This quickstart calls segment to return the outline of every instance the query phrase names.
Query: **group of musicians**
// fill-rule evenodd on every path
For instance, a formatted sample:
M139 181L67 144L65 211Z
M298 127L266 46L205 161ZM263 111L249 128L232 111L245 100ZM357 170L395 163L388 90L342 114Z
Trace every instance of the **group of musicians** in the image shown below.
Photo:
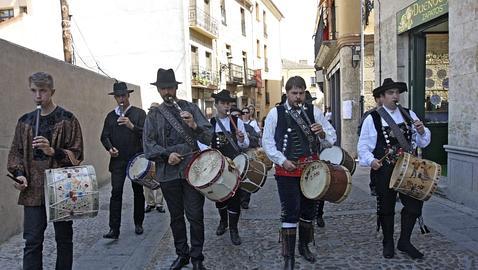
M157 179L160 183L170 216L170 223L177 257L172 263L169 269L180 269L192 261L193 269L206 269L203 263L204 227L204 196L186 181L185 169L194 157L188 153L197 152L208 146L220 151L222 155L232 159L248 147L250 142L243 119L229 115L231 104L235 100L226 89L213 94L217 115L208 121L196 104L176 98L179 83L172 69L159 69L154 83L163 100L162 104L151 107L148 114L139 108L132 106L129 101L130 90L124 82L115 82L112 93L118 106L106 116L101 137L101 142L111 157L109 166L112 188L110 202L109 231L104 238L118 239L120 233L122 198L128 160L142 151L147 159L155 162ZM55 91L52 75L43 72L37 72L30 76L28 82L37 110L23 115L18 121L8 158L8 170L16 180L15 186L20 192L18 203L24 206L24 234L25 244L22 269L41 269L44 234L47 224L44 190L45 169L78 165L83 159L83 140L79 122L73 114L52 102ZM262 145L267 156L275 165L275 174L281 206L281 240L284 269L294 269L296 237L298 226L299 254L312 264L317 259L308 246L314 239L313 221L316 216L317 202L303 196L300 187L300 178L306 162L319 159L318 152L323 148L330 147L336 142L336 132L319 109L306 100L306 83L300 76L293 76L285 83L286 93L284 102L271 109L266 118L262 138ZM381 100L382 106L365 118L357 147L360 165L371 167L376 182L378 219L383 232L383 256L391 259L394 255L394 244L393 237L395 205L397 192L389 188L390 177L397 155L389 155L387 159L381 158L392 150L396 154L402 148L404 140L414 147L426 147L430 142L431 134L413 112L397 105L400 93L407 90L406 84L387 79L372 93ZM417 218L421 215L423 202L400 193L400 199L404 206L401 215L401 230L397 248L413 258L422 258L423 254L410 243L410 237ZM216 203L220 219L216 234L221 235L229 229L232 245L241 245L238 226L241 210L240 192L233 196L225 201ZM73 260L72 221L63 221L54 223L57 252L56 269L71 269ZM134 212L135 234L142 234L145 199L142 186L132 182L134 198ZM189 246L185 219L185 215L190 226Z

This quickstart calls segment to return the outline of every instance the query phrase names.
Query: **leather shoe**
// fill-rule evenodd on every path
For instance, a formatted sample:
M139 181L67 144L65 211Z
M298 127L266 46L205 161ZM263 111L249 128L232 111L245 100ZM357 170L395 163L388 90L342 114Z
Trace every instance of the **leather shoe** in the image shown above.
M242 202L241 204L241 208L245 209L249 209L249 203L247 202Z
M178 256L175 260L171 265L170 270L178 270L187 265L188 263L189 265L189 259L188 257Z
M192 262L193 266L193 270L206 270L206 268L204 266L202 261L194 261Z
M116 231L112 229L110 229L110 231L106 234L103 235L103 238L110 239L115 239L115 240L119 238L119 231Z
M146 213L152 212L150 211L156 207L149 205L148 205L147 205L144 211Z
M158 206L157 205L156 210L161 213L165 213L165 210L163 206Z
M317 221L316 222L318 227L324 227L325 225L325 224L324 220L322 216L318 216L317 219Z
M143 234L144 231L142 225L135 225L135 232L138 236L139 235Z

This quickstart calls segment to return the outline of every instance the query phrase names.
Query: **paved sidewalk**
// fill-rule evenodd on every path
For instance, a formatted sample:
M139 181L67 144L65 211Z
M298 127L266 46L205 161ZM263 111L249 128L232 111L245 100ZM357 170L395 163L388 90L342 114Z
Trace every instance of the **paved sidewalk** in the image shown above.
M381 237L376 231L375 198L369 195L368 184L368 168L358 168L353 177L353 188L348 198L341 204L325 203L325 228L316 228L315 240L316 245L311 247L318 258L318 262L314 264L309 263L296 254L296 269L478 269L478 211L473 210L436 196L426 203L424 209L425 221L432 233L423 236L416 225L412 239L417 247L425 253L425 259L414 261L398 251L395 258L389 260L382 258ZM156 212L147 213L144 224L145 233L140 236L134 234L132 215L132 195L130 184L126 183L125 189L121 235L118 241L105 240L100 236L108 230L109 184L100 189L100 213L96 219L78 220L74 222L74 269L167 269L176 256L174 252L173 241L169 224L169 215ZM206 200L205 209L206 241L204 249L205 265L210 269L281 269L282 263L278 238L280 207L274 178L270 174L264 188L252 196L251 207L247 210L243 210L239 226L243 244L238 247L232 245L228 233L218 237L214 233L218 223L218 215L213 202ZM0 245L0 265L2 270L21 269L23 241L20 233ZM44 269L54 269L54 261L56 256L53 229L50 223L45 236L44 253ZM398 241L399 222L401 205L397 204L395 241ZM190 265L184 269L192 269Z
M165 232L169 227L169 213L160 213L155 210L145 214L144 226L144 234L139 236L134 233L134 229L132 209L133 199L131 184L128 179L125 183L123 199L122 220L121 233L118 241L103 239L102 235L108 231L109 202L111 187L109 183L100 188L100 210L97 218L78 220L74 220L74 269L88 270L95 269L101 270L105 269L144 269L149 262L154 251ZM21 233L0 244L0 269L5 270L21 269L24 243ZM43 261L44 269L54 269L56 257L56 244L54 240L54 234L53 225L49 223L46 231L43 252Z

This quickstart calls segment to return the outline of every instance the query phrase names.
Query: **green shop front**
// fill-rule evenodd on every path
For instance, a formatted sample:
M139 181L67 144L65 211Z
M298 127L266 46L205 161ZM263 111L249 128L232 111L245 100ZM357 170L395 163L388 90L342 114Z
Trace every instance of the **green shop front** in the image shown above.
M448 109L449 105L448 94L449 73L448 0L419 0L398 12L396 16L397 22L397 35L409 35L409 40L409 80L408 84L410 89L409 102L410 106L425 123L432 133L432 140L430 145L422 150L422 157L443 165L447 164L447 155L443 147L448 141ZM445 170L447 166L441 166Z

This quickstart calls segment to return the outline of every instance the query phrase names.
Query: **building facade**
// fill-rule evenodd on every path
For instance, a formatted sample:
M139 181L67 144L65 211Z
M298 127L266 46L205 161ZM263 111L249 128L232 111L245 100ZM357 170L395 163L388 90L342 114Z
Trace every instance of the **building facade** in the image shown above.
M296 76L300 76L305 80L307 89L316 100L314 100L313 104L319 107L323 112L324 108L324 96L321 90L321 86L317 83L316 72L314 66L308 65L306 60L299 60L299 62L292 61L287 59L282 59L282 93L286 92L285 88L285 84L287 80L291 77Z
M280 25L283 15L274 3L269 0L254 1L220 0L221 19L218 44L218 52L219 70L221 81L221 89L229 89L237 98L237 106L241 108L247 105L254 105L256 109L256 118L262 119L280 98L281 88Z
M63 48L61 18L61 8L60 1L56 0L33 1L29 0L0 0L0 38L58 59L63 60Z
M474 208L478 208L478 150L476 143L478 136L478 123L475 105L478 100L478 57L478 13L478 2L473 0L396 1L382 0L379 5L375 5L376 14L375 33L375 59L380 68L374 73L377 82L389 76L395 80L407 82L409 91L401 97L401 102L415 111L432 133L432 143L423 150L422 157L442 164L443 173L447 176L445 192L451 199Z
M361 46L361 23L360 0L328 0L321 1L318 7L315 37L315 66L318 70L317 83L323 86L325 107L331 107L332 117L332 124L337 131L337 144L343 148L353 156L356 156L356 146L358 141L357 130L363 111L375 106L372 96L374 59L373 61L373 6L367 6L363 19L364 46Z

